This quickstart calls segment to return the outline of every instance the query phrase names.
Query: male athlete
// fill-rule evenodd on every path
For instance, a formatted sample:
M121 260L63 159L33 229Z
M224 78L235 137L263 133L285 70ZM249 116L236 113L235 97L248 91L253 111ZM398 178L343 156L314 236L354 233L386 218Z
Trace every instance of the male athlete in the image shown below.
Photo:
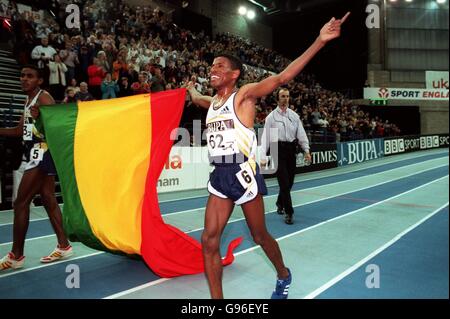
M41 71L33 65L22 67L20 79L23 90L27 96L24 108L24 113L19 122L18 126L13 128L0 128L0 136L23 136L23 143L25 148L23 163L25 170L18 189L18 194L14 204L13 243L12 251L0 260L0 271L11 269L18 269L23 267L25 261L24 250L25 239L29 224L30 210L30 204L36 194L40 194L44 206L57 237L58 245L51 254L40 259L41 263L48 263L67 258L74 253L63 231L61 211L54 194L56 169L55 168L43 134L38 131L33 124L39 113L39 106L56 104L50 93L40 89L43 82Z
M253 126L256 113L255 104L258 99L271 93L277 88L294 79L327 42L340 36L341 25L349 17L349 12L341 20L331 19L321 30L317 39L306 51L279 74L269 77L257 83L250 83L238 89L237 82L243 74L242 63L235 57L225 54L217 56L213 62L210 73L210 83L217 93L214 97L204 96L195 90L193 83L189 83L188 88L193 103L208 109L207 123L207 140L210 158L215 168L210 177L208 188L210 194L205 211L205 224L202 239L205 272L212 298L223 298L222 281L222 266L220 252L220 239L235 204L241 205L249 228L255 243L261 246L267 256L275 267L278 277L275 289L272 294L272 299L287 299L292 277L290 271L284 264L281 252L277 243L268 232L265 225L263 196L267 193L265 183L255 159L257 141Z

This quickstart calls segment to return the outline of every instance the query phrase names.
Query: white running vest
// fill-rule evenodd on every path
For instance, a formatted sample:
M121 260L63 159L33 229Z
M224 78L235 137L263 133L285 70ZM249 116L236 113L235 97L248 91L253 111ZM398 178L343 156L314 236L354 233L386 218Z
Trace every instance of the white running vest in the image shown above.
M39 97L44 91L41 89L31 101L27 98L24 107L23 140L23 144L25 147L25 151L30 153L28 154L24 153L22 159L23 161L28 162L24 170L27 170L36 167L42 161L44 154L48 149L48 145L45 141L44 135L37 130L34 124L34 121L31 115L31 109L37 102Z
M250 129L243 125L236 115L234 105L234 98L238 92L234 92L223 105L216 109L211 105L208 111L206 120L207 132L207 140L209 155L213 158L242 154L246 157L254 172L256 172L255 162L256 158L257 140L254 130Z
M26 141L32 141L36 139L42 139L45 137L35 128L33 119L31 115L31 109L36 103L43 90L40 90L33 99L34 100L29 101L29 97L27 96L24 106L24 123L23 140Z

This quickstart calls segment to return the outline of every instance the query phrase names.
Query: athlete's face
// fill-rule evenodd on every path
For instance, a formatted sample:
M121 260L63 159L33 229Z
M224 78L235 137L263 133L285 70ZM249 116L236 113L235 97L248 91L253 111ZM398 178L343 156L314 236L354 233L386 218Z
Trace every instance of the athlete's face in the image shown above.
M278 102L279 106L284 108L285 107L289 106L289 97L290 99L289 91L285 90L281 90L279 91Z
M20 76L20 80L22 88L22 89L25 93L33 91L43 83L43 79L39 78L36 70L28 68L23 68Z
M239 70L232 70L231 63L227 58L223 57L215 58L211 67L210 76L210 82L211 86L217 89L218 88L228 84L236 81L239 75Z

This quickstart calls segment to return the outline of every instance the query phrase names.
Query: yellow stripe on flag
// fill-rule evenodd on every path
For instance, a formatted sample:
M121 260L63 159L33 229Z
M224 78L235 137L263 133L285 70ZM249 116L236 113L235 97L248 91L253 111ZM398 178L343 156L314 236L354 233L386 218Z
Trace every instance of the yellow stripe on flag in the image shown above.
M139 254L141 243L141 218L146 179L150 161L151 137L151 115L150 94L122 98L88 102L82 102L78 104L78 117L75 131L74 144L74 159L75 175L82 204L94 234L108 249L117 250L130 254Z

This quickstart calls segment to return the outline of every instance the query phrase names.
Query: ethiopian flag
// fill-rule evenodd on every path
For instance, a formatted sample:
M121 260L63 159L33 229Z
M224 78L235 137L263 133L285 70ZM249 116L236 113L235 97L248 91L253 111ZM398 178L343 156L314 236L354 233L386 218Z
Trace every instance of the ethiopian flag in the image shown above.
M158 93L139 95L122 98L40 107L39 125L44 131L49 148L56 166L62 190L64 203L63 214L63 223L65 231L71 241L79 241L94 249L129 255L140 255L154 272L161 277L170 277L199 273L204 271L202 252L200 243L175 227L164 223L160 212L156 188L158 179L168 156L173 142L170 138L171 132L178 127L183 110L186 92L185 88ZM228 266L234 259L233 250L243 240L239 237L230 243L223 264Z

